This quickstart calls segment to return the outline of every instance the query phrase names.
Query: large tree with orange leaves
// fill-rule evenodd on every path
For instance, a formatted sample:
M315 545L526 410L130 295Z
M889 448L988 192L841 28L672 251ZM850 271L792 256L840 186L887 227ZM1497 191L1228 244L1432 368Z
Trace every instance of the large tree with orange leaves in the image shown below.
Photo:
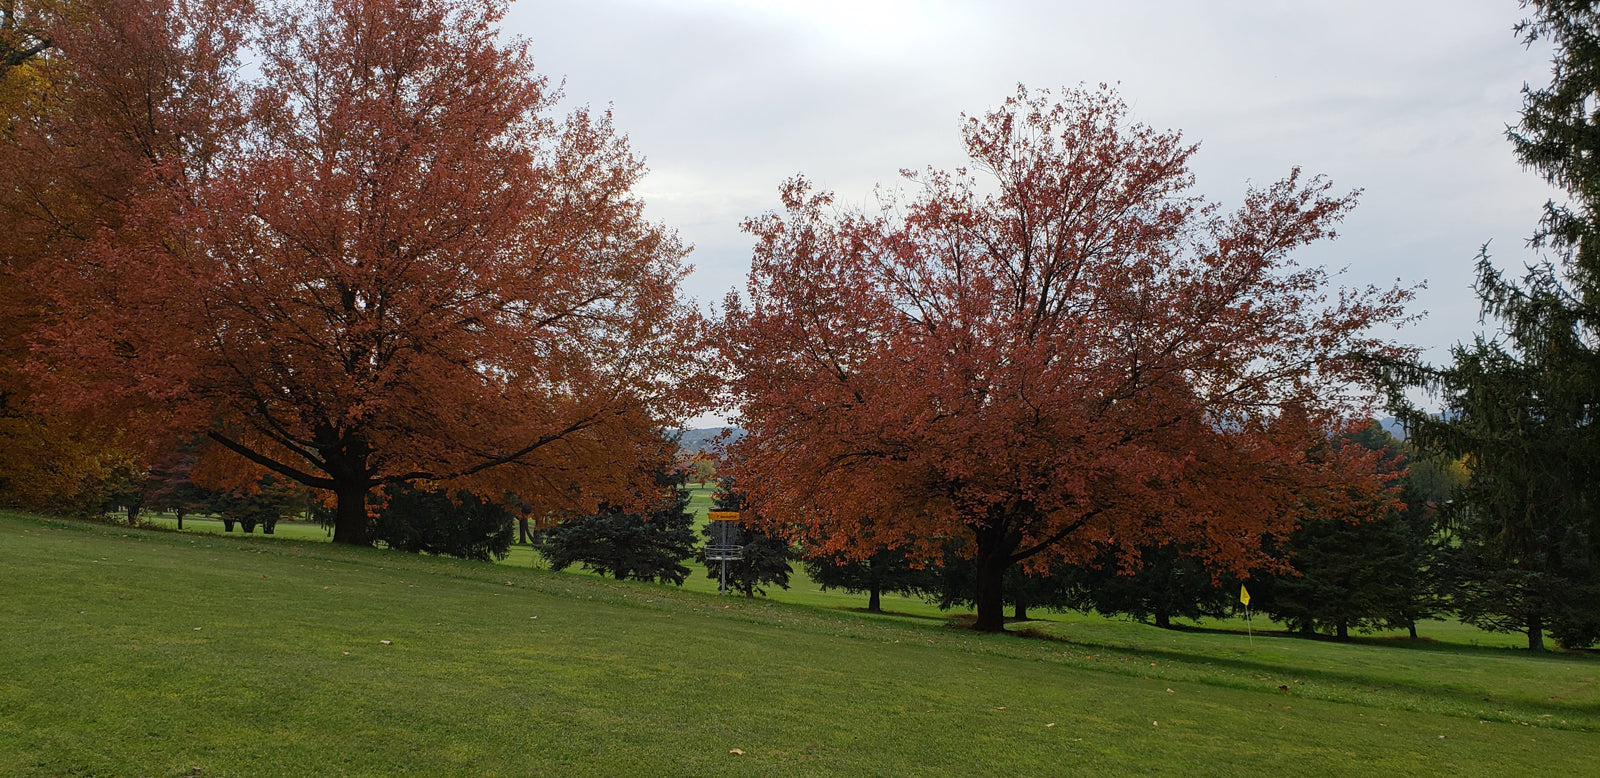
M136 144L86 118L83 133L124 159L139 185L86 234L74 255L36 269L51 315L34 339L42 358L38 372L62 403L118 410L154 429L197 431L256 466L336 495L336 542L369 543L368 494L381 483L452 481L494 496L513 490L525 504L567 502L581 509L626 487L635 451L656 445L656 429L686 411L681 352L698 337L698 319L675 295L685 251L672 233L646 220L632 188L644 170L606 116L580 110L559 121L548 116L557 96L521 47L498 36L504 0L381 0L239 3L172 1L146 4L150 33L172 53L149 79L131 85L119 70L80 66L70 75L106 95L103 112L130 104L147 122L134 127ZM90 63L107 51L86 40L81 58L60 41L69 62ZM196 35L217 17L242 36ZM44 126L41 143L69 125Z
M0 499L44 510L68 508L75 494L139 453L121 418L92 403L64 404L44 380L24 369L42 327L51 317L48 291L41 282L68 265L95 263L95 253L117 243L131 219L135 219L164 175L193 173L203 154L185 154L182 148L205 149L222 126L215 106L226 79L218 78L242 36L242 16L235 0L121 2L117 0L44 0L0 3L0 171L0 285Z
M978 630L1002 630L1002 577L1016 563L1042 571L1057 561L1084 561L1112 547L1129 556L1150 543L1185 543L1218 567L1241 571L1261 562L1260 539L1287 533L1303 509L1331 512L1388 488L1367 456L1323 445L1346 413L1363 405L1361 354L1399 350L1369 329L1402 318L1403 288L1329 292L1329 273L1293 263L1293 249L1327 237L1355 200L1297 172L1265 189L1251 190L1238 210L1225 214L1196 195L1187 163L1195 149L1175 135L1128 122L1126 105L1110 90L1070 89L1056 98L1021 89L995 111L966 121L962 132L972 169L906 174L917 188L909 198L886 193L881 211L846 210L798 178L783 187L784 210L746 223L758 241L746 294L729 294L721 336L743 425L741 480L765 516L782 517L812 552L865 558L878 549L908 547L927 559L959 540L978 564Z

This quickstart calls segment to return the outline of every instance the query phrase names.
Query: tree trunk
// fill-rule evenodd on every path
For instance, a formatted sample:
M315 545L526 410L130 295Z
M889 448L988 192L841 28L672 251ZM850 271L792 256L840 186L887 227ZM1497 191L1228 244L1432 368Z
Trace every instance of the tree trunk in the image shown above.
M1528 619L1528 647L1530 651L1541 651L1545 650L1543 637L1542 616L1538 614L1531 614Z
M533 545L533 536L529 524L529 520L525 515L518 518L519 531L518 544L520 545L524 544Z
M179 509L175 511L177 522L177 529L181 531L183 528L183 522L185 515L185 510Z
M126 518L128 526L137 526L138 518L142 507L136 504L127 507L126 514Z
M1014 609L1013 620L1018 621L1025 621L1029 619L1026 601L1019 597L1014 604Z
M1155 624L1159 629L1171 629L1170 614L1170 609L1164 604L1157 606L1154 614Z
M341 483L334 489L336 499L334 535L332 543L363 546L371 546L371 540L368 533L367 495L368 491L365 483Z
M1004 576L1011 564L1011 550L997 531L991 529L977 533L977 554L976 558L977 588L975 599L977 614L974 629L981 632L1004 632Z
M225 528L225 532L233 533L235 521L233 519L224 517L222 519Z
M1408 625L1409 637L1413 640L1418 639L1416 620L1412 619L1408 621Z
M881 587L877 582L873 582L869 587L869 601L867 610L872 613L881 613Z
M1347 623L1340 622L1336 627L1336 637L1340 640L1347 640L1349 636Z

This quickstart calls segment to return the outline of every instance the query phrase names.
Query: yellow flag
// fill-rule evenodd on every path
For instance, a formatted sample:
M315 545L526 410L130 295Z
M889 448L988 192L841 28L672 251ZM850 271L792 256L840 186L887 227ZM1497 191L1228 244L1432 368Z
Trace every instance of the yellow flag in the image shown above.
M1245 586L1241 584L1241 589L1239 597L1241 603L1247 606L1250 604L1251 600L1250 594Z

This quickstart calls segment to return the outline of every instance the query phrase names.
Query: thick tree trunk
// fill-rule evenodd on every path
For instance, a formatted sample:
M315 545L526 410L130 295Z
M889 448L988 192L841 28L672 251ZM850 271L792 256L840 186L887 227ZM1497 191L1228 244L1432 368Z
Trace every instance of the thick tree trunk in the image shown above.
M1013 620L1018 621L1025 621L1029 619L1026 601L1019 598L1014 604Z
M869 586L869 596L868 611L872 613L881 613L881 586L875 582Z
M348 545L368 546L372 543L368 533L367 496L367 486L363 483L348 483L336 486L335 491L336 503L333 542Z
M1154 616L1155 620L1155 624L1158 628L1167 629L1171 629L1170 614L1169 609L1164 605L1159 605L1155 610Z
M1409 637L1413 640L1419 639L1416 626L1416 621L1413 619L1408 621L1408 625Z
M233 532L235 522L233 519L224 517L222 520L224 524L225 532Z
M1528 645L1529 651L1544 651L1544 647L1542 619L1541 615L1537 614L1529 615L1527 627Z
M1336 627L1336 637L1341 640L1347 640L1349 636L1347 624L1341 622Z
M974 629L981 632L1004 632L1004 576L1011 564L1011 551L995 532L979 532L978 536L976 561L977 575L977 587L975 599L977 614Z
M126 511L126 518L128 526L137 526L138 518L142 507L138 505L129 505Z
M177 529L181 531L183 528L183 521L186 513L180 509L176 511L175 510L177 522Z
M530 528L529 519L524 516L518 518L519 533L518 544L533 545L533 536Z

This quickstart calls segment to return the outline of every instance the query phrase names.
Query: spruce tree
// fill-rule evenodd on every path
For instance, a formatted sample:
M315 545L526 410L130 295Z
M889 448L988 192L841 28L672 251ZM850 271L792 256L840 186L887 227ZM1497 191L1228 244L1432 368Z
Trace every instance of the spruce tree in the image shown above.
M905 549L882 549L863 560L855 560L836 555L826 555L807 557L804 562L807 575L824 590L839 589L852 594L864 594L868 595L867 612L882 613L882 595L887 593L915 596L934 590L939 571L933 569L914 567Z
M508 555L512 539L513 516L504 506L483 499L466 491L430 491L403 484L394 484L386 488L387 503L377 518L372 536L391 548L416 553L422 552L483 561L502 559Z
M570 518L540 533L537 549L555 571L577 564L589 570L618 579L670 582L681 586L691 572L682 562L696 554L693 529L694 515L688 508L689 497L685 474L666 461L656 468L655 478L659 496L653 507L644 511L628 510L618 505L603 503L596 514Z
M1593 98L1600 86L1600 4L1589 0L1524 0L1532 15L1516 28L1525 42L1547 41L1555 45L1551 84L1541 89L1525 87L1521 123L1507 132L1520 161L1567 194L1566 202L1550 201L1531 244L1553 256L1529 268L1520 279L1509 278L1480 253L1475 286L1485 320L1496 320L1499 332L1455 347L1448 367L1402 366L1394 370L1393 404L1399 417L1422 448L1467 460L1472 480L1443 514L1457 542L1449 560L1455 605L1463 619L1489 629L1526 632L1530 649L1542 649L1546 629L1567 646L1590 645L1600 633L1600 456L1595 422L1600 406L1600 160L1600 114L1593 111ZM1441 400L1445 413L1436 416L1404 399L1406 385L1429 387Z
M1327 632L1343 640L1352 632L1404 627L1416 638L1416 622L1435 613L1436 576L1443 537L1436 531L1432 505L1439 497L1435 465L1423 461L1414 465L1418 477L1414 482L1405 447L1374 422L1366 428L1336 441L1336 445L1355 445L1383 453L1382 467L1396 479L1403 505L1397 507L1374 503L1371 515L1355 523L1342 518L1307 516L1280 549L1289 568L1284 574L1253 578L1249 585L1260 611L1302 633Z
M1232 575L1214 576L1216 571L1204 564L1191 547L1167 544L1142 547L1137 560L1124 560L1116 551L1107 551L1093 564L1072 571L1069 575L1072 606L1076 609L1110 615L1125 615L1150 622L1161 628L1172 628L1172 618L1222 617L1229 614L1237 600L1240 582Z

